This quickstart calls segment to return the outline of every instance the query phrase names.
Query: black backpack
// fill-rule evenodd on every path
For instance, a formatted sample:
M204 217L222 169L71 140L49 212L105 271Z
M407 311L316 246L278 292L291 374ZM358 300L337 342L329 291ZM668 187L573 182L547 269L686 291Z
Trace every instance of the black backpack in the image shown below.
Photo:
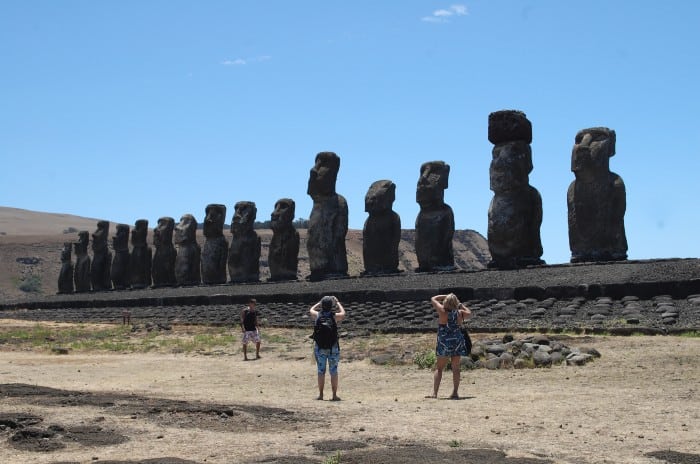
M329 311L321 311L316 320L314 330L312 337L320 349L331 349L338 341L338 336L337 325L333 313Z

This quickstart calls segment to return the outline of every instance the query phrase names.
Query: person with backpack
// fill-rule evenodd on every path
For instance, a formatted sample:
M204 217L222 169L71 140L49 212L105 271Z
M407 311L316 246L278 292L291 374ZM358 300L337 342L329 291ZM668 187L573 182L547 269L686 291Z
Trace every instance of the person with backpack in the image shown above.
M340 353L337 324L345 318L346 312L343 306L335 296L325 296L308 310L314 322L314 332L312 336L314 340L314 353L317 364L317 374L319 394L317 400L323 400L324 396L325 375L327 366L330 374L332 393L331 401L339 401L340 399L337 394L338 384L338 366Z
M247 352L248 343L252 340L255 344L256 350L256 359L260 359L260 346L261 342L259 329L258 326L258 314L256 310L256 299L252 298L248 302L248 307L243 310L241 314L241 320L240 324L243 335L242 341L243 347L244 361L248 361Z
M429 397L436 398L441 381L443 371L447 364L450 359L453 381L453 389L450 399L459 399L458 390L460 382L461 368L460 364L461 356L468 356L467 342L461 330L461 323L472 315L468 307L461 303L455 294L451 293L446 295L436 295L431 298L431 304L438 314L438 328L436 348L437 361L434 375L433 394Z

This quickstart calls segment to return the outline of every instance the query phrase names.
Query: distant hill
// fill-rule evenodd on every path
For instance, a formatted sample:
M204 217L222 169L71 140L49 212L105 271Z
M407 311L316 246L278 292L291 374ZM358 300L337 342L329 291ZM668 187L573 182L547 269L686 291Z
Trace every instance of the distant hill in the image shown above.
M4 207L0 206L0 235L49 235L76 232L82 230L93 230L98 219L88 218L65 214L40 212L8 207Z
M15 299L32 296L19 288L24 281L31 279L39 284L31 286L43 294L52 294L56 292L58 275L60 268L60 254L63 242L76 242L78 230L88 230L91 234L96 228L97 219L54 213L45 213L0 206L0 297ZM474 230L456 230L454 237L455 264L459 269L470 270L484 268L490 259L487 240ZM346 237L349 272L350 276L357 276L363 271L362 242L362 230L350 229ZM413 272L417 265L414 246L415 230L404 228L399 246L399 269L405 272ZM269 243L272 237L272 231L268 229L258 229L262 244L261 263L261 281L270 276L267 261ZM299 258L299 275L302 280L310 274L306 246L306 229L299 229L301 240ZM202 244L204 239L199 229L198 240ZM110 234L115 233L115 225L111 224ZM149 233L149 243L153 235Z

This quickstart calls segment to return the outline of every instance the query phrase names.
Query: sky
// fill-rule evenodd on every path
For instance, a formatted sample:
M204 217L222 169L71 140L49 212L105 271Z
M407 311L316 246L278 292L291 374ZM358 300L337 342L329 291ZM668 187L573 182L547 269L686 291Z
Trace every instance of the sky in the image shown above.
M374 180L389 179L397 185L394 209L400 216L403 228L413 229L419 209L414 197L421 163L440 159L452 166L444 201L454 209L456 229L473 229L487 237L491 143L487 140L488 114L505 109L522 110L533 124L533 168L529 180L542 196L543 220L540 228L545 262L553 264L569 262L566 192L574 177L570 167L574 137L579 130L602 125L617 131L616 155L610 159L610 170L622 176L628 197L625 223L630 259L700 257L700 181L700 27L700 3L694 0L658 1L563 0L383 1L311 1L1 0L0 13L0 206L71 214L133 225L137 219L148 219L152 227L159 217L193 214L201 223L207 203L226 204L229 225L237 201L255 201L258 221L268 220L278 198L294 198L297 218L309 218L312 202L305 189L317 152L333 151L342 159L336 189L348 201L350 229L364 228L364 197Z

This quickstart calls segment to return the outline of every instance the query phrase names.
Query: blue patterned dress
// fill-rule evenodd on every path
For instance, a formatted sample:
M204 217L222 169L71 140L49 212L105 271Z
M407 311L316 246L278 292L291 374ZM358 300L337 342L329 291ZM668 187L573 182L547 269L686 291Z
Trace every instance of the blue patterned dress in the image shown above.
M448 324L439 324L437 335L436 356L465 356L468 354L466 348L465 339L461 332L458 322L458 316L459 312L455 310L447 312L448 320Z

